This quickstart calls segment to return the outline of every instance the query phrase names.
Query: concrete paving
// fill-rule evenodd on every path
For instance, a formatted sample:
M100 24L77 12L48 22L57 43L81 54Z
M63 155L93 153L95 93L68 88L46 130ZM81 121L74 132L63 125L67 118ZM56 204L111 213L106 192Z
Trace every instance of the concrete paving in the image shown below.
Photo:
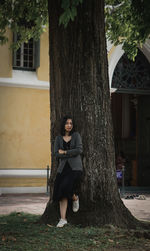
M135 198L133 199L123 199L123 201L125 205L136 218L143 221L149 221L150 223L150 194L142 196L145 197L145 200L140 200Z
M14 212L22 212L40 215L43 213L49 198L50 197L45 194L5 194L0 196L0 215L5 215ZM133 199L122 199L125 205L137 219L138 219L150 222L150 194L146 195L143 196L145 196L145 200L139 200L135 198Z
M0 196L0 215L7 214L9 214L13 212L22 212L40 215L43 213L47 203L50 197L45 194L5 194Z

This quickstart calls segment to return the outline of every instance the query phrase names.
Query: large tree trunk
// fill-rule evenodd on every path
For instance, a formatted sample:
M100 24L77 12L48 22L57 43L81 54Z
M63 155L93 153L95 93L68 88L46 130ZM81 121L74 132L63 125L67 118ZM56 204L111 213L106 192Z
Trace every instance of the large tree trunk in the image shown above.
M80 201L80 209L78 213L74 214L69 211L68 218L71 223L92 224L92 225L113 224L119 226L135 226L137 222L123 204L119 196L116 179L114 145L113 141L112 124L110 105L110 96L108 78L108 71L104 21L104 0L84 0L82 5L78 6L78 15L74 22L70 22L67 28L58 25L59 21L59 17L63 10L61 8L61 0L49 0L49 17L50 39L50 95L51 117L51 133L52 153L53 151L53 145L55 136L59 133L60 118L67 113L72 114L75 119L77 130L81 133L84 150L83 154L84 176L81 190ZM54 207L50 200L42 217L45 222L54 222L58 217L58 212ZM52 154L51 187L51 196L56 172L56 163Z

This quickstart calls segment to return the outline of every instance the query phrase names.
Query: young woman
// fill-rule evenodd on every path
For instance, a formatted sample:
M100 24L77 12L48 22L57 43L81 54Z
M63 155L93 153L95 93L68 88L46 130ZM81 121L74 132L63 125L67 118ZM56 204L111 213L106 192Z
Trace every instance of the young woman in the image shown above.
M70 116L64 116L61 127L61 135L57 136L55 140L54 148L54 152L56 157L59 161L56 178L54 185L53 201L59 201L60 210L60 214L61 218L56 227L62 227L67 224L66 213L68 205L68 202L72 201L72 206L73 212L77 212L79 209L79 201L78 190L82 173L83 168L80 154L82 153L82 141L79 133L75 131L73 120Z

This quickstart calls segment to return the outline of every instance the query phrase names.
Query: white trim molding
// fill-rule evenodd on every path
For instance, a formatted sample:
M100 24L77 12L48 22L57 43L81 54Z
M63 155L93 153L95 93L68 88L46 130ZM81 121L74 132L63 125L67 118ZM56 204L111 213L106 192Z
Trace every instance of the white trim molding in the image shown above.
M112 89L111 87L113 75L115 69L118 62L123 55L124 54L124 50L122 49L122 45L117 45L119 46L116 46L110 57L108 61L109 71L109 84L111 91L111 92L115 92L115 89ZM145 43L142 48L139 48L143 53L149 62L150 62L150 39L147 39ZM113 44L110 43L112 42L107 41L107 46L108 54L111 49L112 49L113 45Z
M46 188L47 190L46 186L42 187L0 187L0 195L3 194L16 194L31 193L47 193Z
M49 179L50 175L50 169L48 172L47 169L37 169L39 170L33 169L0 169L0 178L4 178L8 177L13 179L14 178L26 178L24 177L31 178L47 178L47 174ZM0 187L0 195L3 194L23 193L46 193L47 191L47 185L44 186L34 187Z
M50 86L49 82L45 81L42 81L38 80L36 73L37 72L27 71L17 70L13 70L12 73L12 78L0 78L0 86L15 87L29 88L49 90L49 84Z
M1 179L3 177L13 177L11 178L16 177L47 177L47 169L42 169L38 170L34 169L0 169L0 175ZM50 174L50 169L49 171L49 176Z
M106 44L107 42L107 52L109 53L113 46L114 46L111 42L111 41L107 39Z
M150 39L147 39L141 50L149 62L150 62Z
M124 50L123 50L121 45L117 45L119 46L116 46L114 51L111 56L108 62L109 70L109 85L111 89L111 87L113 74L116 66L119 60L122 56L124 54Z

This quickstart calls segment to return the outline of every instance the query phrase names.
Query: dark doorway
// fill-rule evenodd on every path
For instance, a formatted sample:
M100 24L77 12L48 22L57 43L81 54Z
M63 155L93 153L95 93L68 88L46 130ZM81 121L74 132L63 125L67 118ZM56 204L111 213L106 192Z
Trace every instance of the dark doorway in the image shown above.
M125 175L126 173L125 182L125 186L145 186L150 187L150 66L149 62L141 51L139 50L134 62L128 59L127 55L125 54L121 57L117 64L113 75L111 88L115 88L115 93L111 94L112 113L114 129L115 144L116 154L116 160L118 155L123 154L126 160L125 165Z
M138 145L138 184L141 186L150 186L150 96L143 95L145 96L139 96L138 101L138 115L137 119L138 127L137 141Z
M118 167L118 158L119 160L122 155L125 160L125 185L128 186L136 186L137 184L137 174L136 155L137 157L136 150L136 117L136 112L137 114L136 106L137 98L136 96L131 94L113 93L111 96L112 116L113 120L114 138L115 142L116 162L116 170Z

